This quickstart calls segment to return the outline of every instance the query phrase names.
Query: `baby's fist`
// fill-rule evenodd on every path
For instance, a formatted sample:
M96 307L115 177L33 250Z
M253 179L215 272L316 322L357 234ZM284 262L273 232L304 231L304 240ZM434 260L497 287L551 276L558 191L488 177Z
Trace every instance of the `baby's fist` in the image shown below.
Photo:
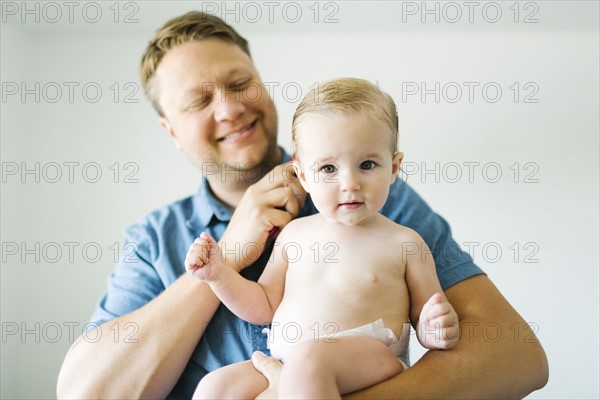
M449 349L455 346L458 341L460 333L458 316L450 303L439 293L434 293L424 306L421 312L419 322L419 338L421 343L426 347L430 349Z
M186 256L185 263L186 270L199 279L204 280L211 280L210 256L220 251L216 242L208 233L204 232L194 242L191 246Z

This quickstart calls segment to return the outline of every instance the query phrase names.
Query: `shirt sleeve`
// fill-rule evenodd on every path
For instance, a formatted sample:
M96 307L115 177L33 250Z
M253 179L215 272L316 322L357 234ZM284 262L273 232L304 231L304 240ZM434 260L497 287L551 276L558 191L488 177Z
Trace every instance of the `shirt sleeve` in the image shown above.
M125 233L125 240L120 252L120 258L113 273L108 278L107 290L99 301L90 321L91 328L131 312L140 308L156 297L165 289L164 285L151 260L155 259L156 245L156 235L152 235L152 228L146 224L137 224L128 228Z
M408 227L420 234L431 251L436 265L436 269L443 291L457 283L470 277L484 273L473 261L472 257L461 249L458 243L453 239L450 226L442 217L434 212L427 204L405 181L399 179L391 186L390 195L381 213L400 224Z

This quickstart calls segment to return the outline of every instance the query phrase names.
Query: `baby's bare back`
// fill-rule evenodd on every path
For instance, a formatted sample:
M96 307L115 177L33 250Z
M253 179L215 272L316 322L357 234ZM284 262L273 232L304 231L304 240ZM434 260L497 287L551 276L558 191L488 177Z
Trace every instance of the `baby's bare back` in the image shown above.
M401 243L402 227L383 217L374 225L367 227L333 224L317 215L297 220L286 227L285 240L277 244L274 250L283 252L289 260L283 299L274 316L272 330L273 340L285 339L304 340L328 335L367 324L381 318L397 337L401 338L403 325L409 320L409 295L405 279L406 263Z

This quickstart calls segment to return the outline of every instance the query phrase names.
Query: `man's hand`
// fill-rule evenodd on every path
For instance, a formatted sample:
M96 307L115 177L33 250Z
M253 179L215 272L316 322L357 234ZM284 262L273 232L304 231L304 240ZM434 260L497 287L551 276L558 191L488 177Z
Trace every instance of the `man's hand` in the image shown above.
M278 399L278 393L279 381L282 367L283 367L282 363L271 357L267 357L264 353L258 351L253 353L252 360L254 367L267 378L269 384L268 388L256 397L256 399Z
M298 215L299 209L304 203L306 194L294 173L290 162L276 167L259 181L248 188L240 201L224 234L219 243L226 257L230 253L227 249L233 249L238 246L249 250L235 253L244 255L241 259L233 259L227 258L227 264L239 272L254 262L262 253L268 238L273 235Z
M505 334L499 335L494 342L486 338L486 327L493 325L503 332L510 332L517 323L519 327L529 326L520 316L485 275L478 275L462 281L447 289L444 294L457 312L463 328L457 345L451 351L428 351L410 368L389 380L343 397L359 399L404 398L408 399L507 398L523 398L533 391L542 388L548 381L548 362L544 351L533 332L530 332L532 340L515 340L513 335Z
M417 333L419 340L424 347L431 349L449 349L455 346L458 342L460 333L458 316L450 303L439 293L434 293L431 297L425 304L422 309L417 327Z

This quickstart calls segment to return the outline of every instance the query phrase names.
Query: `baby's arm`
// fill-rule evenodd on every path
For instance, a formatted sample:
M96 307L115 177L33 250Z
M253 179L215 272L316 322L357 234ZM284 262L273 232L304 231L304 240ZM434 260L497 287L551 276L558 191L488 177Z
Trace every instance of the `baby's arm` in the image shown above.
M418 247L418 251L403 255L407 261L406 268L406 280L410 295L410 318L414 325L418 339L423 346L429 349L449 349L455 346L459 338L459 319L454 309L445 296L438 280L432 255L424 240L415 232L411 232L409 241Z
M277 258L275 252L267 265L258 283L246 279L226 264L218 245L212 237L204 232L192 245L187 254L185 262L186 269L196 277L207 282L223 304L239 317L251 323L264 324L272 321L273 315L282 298L287 264L281 256Z

